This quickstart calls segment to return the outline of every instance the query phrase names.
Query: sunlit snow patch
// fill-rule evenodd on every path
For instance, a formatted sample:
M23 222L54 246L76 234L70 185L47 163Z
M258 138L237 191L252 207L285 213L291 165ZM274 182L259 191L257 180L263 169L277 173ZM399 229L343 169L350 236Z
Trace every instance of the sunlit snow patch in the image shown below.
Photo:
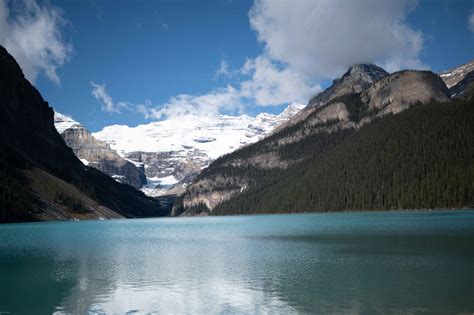
M80 160L83 164L87 166L88 164L89 166L89 161L85 159L81 158L80 159Z
M59 133L61 133L68 129L83 128L81 124L74 120L70 117L57 112L54 112L54 121L55 127Z

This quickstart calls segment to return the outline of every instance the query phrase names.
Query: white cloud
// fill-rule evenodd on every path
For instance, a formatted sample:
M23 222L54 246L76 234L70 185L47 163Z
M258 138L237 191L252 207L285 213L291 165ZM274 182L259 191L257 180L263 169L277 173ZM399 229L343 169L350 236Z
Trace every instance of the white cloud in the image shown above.
M130 107L128 102L121 101L114 104L112 97L107 92L105 84L97 84L91 81L92 89L92 94L101 104L102 110L111 113L120 113L122 109L129 109Z
M57 70L68 61L72 52L72 45L64 40L62 35L62 31L64 27L68 22L64 19L61 11L54 7L45 5L41 6L37 4L35 0L26 0L15 2L9 2L6 0L0 0L0 43L13 55L20 65L25 75L30 81L35 82L39 74L42 73L55 83L60 85L60 80Z
M474 13L473 13L469 16L468 21L468 26L470 31L474 33Z
M220 63L219 67L215 74L215 78L219 77L220 76L224 76L224 77L229 75L230 71L229 70L229 65L227 61L224 57L222 57Z
M142 104L138 104L136 107L138 112L142 114L143 114L146 119L154 118L157 115L155 114L157 110L156 108L152 108L153 105L151 101L147 99L144 100L146 101Z
M309 85L303 76L288 67L280 67L265 56L260 56L254 59L249 59L242 68L243 74L250 74L251 78L241 83L241 96L254 100L256 105L263 106L276 105L294 102L306 103L311 95L313 95L321 90L320 85L312 86Z
M236 111L243 112L246 105L268 106L277 105L294 102L307 102L309 97L320 90L319 86L310 87L306 83L298 74L288 69L282 69L278 67L268 59L261 56L255 59L248 59L240 71L247 79L239 83L237 87L228 84L225 88L215 89L206 94L196 96L187 94L182 94L170 98L166 103L161 106L156 106L149 100L145 100L145 102L136 106L138 112L142 113L146 119L154 119L173 118L190 115L202 117L216 116L223 111Z
M249 13L251 27L256 31L258 40L264 44L264 49L258 57L247 60L240 71L240 80L230 92L221 89L218 94L222 99L224 95L243 108L245 104L261 106L269 106L295 102L306 103L309 98L321 90L319 83L322 79L333 79L344 72L350 66L357 63L377 63L391 71L407 68L425 68L419 57L423 44L422 33L410 28L406 22L406 16L418 5L416 0L365 0L361 2L341 0L301 0L292 2L280 0L256 0ZM148 117L161 118L164 112L173 109L173 115L203 110L206 115L209 108L228 108L224 105L204 106L200 100L215 99L216 92L200 96L181 95L170 100L163 109L152 114L148 113ZM235 77L235 71L230 70L227 62L223 57L215 76Z
M144 114L145 118L161 119L165 117L175 117L192 115L204 117L207 116L214 116L220 113L221 109L233 110L238 109L240 110L242 105L239 93L240 92L233 87L229 85L227 87L215 90L203 95L195 96L186 94L182 94L172 97L162 106L154 107L151 101L146 100L144 104L138 104L137 109L140 113Z
M196 96L183 94L171 98L161 106L155 106L148 100L136 107L146 118L159 119L187 115L207 116L214 115L226 110L243 109L246 105L269 106L297 102L306 103L310 97L322 89L317 83L324 79L332 79L346 71L349 66L358 63L377 63L392 72L401 68L420 68L424 67L419 57L423 44L423 34L411 28L406 21L406 17L417 5L417 0L370 0L358 1L336 0L300 0L291 2L280 0L256 0L249 13L251 27L255 30L259 41L264 44L264 49L259 56L247 60L239 71L231 70L225 57L221 59L215 77L223 76L240 80L224 88L215 89L206 94Z
M423 34L409 27L405 18L417 4L417 1L407 0L396 1L388 0L371 0L357 1L335 0L302 0L290 2L275 0L256 0L249 14L251 26L256 32L259 41L265 44L265 53L270 58L280 62L299 75L309 79L332 78L340 74L353 64L360 63L378 63L392 71L401 68L424 67L419 57L423 44Z
M320 91L319 85L313 86L308 85L300 75L290 69L280 67L266 57L260 56L254 59L248 59L238 72L245 78L235 86L228 85L224 88L215 89L205 94L199 95L180 94L172 97L164 104L160 106L156 106L149 100L137 105L136 109L148 119L154 119L173 118L190 115L202 117L206 117L218 115L223 111L236 111L243 112L246 105L269 106L297 102L306 103L309 97ZM222 59L216 75L236 76L237 72L230 70L226 61Z

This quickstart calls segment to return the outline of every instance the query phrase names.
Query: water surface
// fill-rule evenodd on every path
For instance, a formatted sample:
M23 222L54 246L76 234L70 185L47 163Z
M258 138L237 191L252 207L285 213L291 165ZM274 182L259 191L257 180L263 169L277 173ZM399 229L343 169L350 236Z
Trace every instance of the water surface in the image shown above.
M474 314L474 211L435 212L350 213L153 219L133 220L12 224L0 225L0 311L16 314L151 313L276 313L425 314Z

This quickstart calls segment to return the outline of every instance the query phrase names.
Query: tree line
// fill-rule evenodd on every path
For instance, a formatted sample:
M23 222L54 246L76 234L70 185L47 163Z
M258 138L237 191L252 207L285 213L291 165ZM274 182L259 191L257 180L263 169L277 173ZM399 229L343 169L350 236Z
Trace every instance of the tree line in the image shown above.
M474 100L445 103L431 102L423 105L419 104L399 114L384 116L357 130L344 130L329 134L322 133L310 136L299 142L273 149L286 159L304 159L283 170L253 172L252 177L255 184L242 193L219 205L213 210L213 214L266 213L360 210L421 209L474 207ZM263 150L265 142L238 153L243 158L254 150ZM226 174L245 174L247 170L236 167L232 169L227 167ZM225 166L218 164L206 172L212 173L221 171Z

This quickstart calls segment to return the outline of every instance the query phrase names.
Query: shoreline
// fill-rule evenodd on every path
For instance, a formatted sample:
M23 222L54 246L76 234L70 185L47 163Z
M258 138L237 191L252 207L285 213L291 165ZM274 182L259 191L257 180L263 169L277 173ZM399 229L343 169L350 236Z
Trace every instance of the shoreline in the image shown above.
M462 212L474 211L474 208L464 207L462 208L446 208L424 209L402 209L380 210L352 210L330 211L304 212L274 213L237 214L231 214L225 215L219 214L213 215L212 213L192 215L176 216L147 217L141 218L116 218L106 219L102 218L81 220L80 219L60 220L29 221L11 222L0 223L0 227L4 226L20 224L30 224L53 223L63 223L68 222L72 223L77 222L92 222L99 221L103 222L116 221L120 221L120 222L137 220L158 219L180 219L203 218L208 218L212 217L216 218L231 217L260 216L303 215L308 215L346 214L389 213L435 213L433 212L446 213L455 211Z

